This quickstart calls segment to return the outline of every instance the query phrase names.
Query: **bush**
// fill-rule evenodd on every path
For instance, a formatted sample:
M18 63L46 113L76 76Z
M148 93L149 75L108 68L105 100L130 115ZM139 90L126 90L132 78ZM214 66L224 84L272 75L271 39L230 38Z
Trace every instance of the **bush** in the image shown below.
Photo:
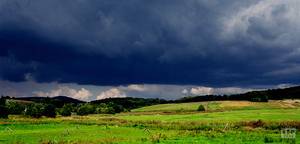
M73 109L73 108L72 104L66 104L61 108L60 113L62 116L71 116Z
M25 110L24 113L24 115L29 116L35 118L40 118L43 114L43 105L38 103L34 103L29 105L28 105Z
M9 111L8 110L5 106L1 105L0 106L0 118L8 118Z
M199 105L198 109L196 110L199 111L205 111L205 107L203 105Z
M94 114L95 112L95 107L93 105L89 104L83 104L79 106L77 110L77 114L82 116L83 115Z
M56 116L56 109L55 105L51 104L46 104L45 106L44 104L43 111L43 115L47 117L55 118Z

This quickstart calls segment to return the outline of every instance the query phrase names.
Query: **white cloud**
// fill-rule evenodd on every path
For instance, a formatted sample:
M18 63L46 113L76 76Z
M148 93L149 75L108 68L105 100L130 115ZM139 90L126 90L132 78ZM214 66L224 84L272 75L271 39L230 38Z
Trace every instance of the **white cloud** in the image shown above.
M207 87L194 87L196 88L191 88L190 93L194 95L209 95L213 94L214 91L213 88Z
M67 96L77 99L84 100L88 100L91 95L92 97L92 93L88 90L84 88L82 88L79 90L73 89L69 87L65 86L61 86L57 89L52 90L49 92L42 92L44 91L33 92L34 95L37 96L45 97L50 96L48 97L61 96Z
M109 98L125 97L127 97L126 93L125 93L122 91L116 88L112 88L108 90L101 93L97 96L97 100Z
M292 87L297 85L287 83L285 84L280 84L275 87L275 88L279 88L282 89Z
M183 89L181 93L184 94L188 94L189 93L187 89Z
M129 85L127 88L127 90L136 91L142 92L147 90L148 89L144 86L146 85L141 85L131 84L133 85Z

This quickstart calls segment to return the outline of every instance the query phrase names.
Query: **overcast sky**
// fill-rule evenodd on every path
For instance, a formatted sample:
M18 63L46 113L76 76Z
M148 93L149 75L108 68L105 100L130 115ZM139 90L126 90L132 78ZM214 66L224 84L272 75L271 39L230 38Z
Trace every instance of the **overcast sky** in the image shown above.
M0 94L15 96L46 96L65 95L84 100L102 99L108 97L156 97L168 99L178 98L188 95L223 94L244 92L255 89L283 87L300 84L300 0L294 0L153 0L149 1L133 0L25 0L0 0Z

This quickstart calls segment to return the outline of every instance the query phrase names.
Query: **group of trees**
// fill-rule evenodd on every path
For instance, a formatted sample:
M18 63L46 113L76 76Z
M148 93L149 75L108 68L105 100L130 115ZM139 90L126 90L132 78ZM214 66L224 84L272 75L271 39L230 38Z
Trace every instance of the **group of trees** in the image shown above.
M0 118L7 118L8 114L19 115L23 115L36 118L39 118L43 116L55 118L57 115L66 116L70 116L73 114L81 115L96 114L113 114L131 110L132 109L156 104L167 103L167 100L157 99L131 98L116 98L100 100L89 102L88 103L67 97L61 96L51 98L47 97L34 97L16 98L12 98L8 96L5 97L1 97L0 108Z
M96 114L113 114L122 112L127 110L121 105L116 104L112 102L96 104L97 103L80 103L82 104L67 103L60 107L50 103L41 103L24 101L8 99L1 97L0 100L0 118L7 118L9 114L20 115L28 116L31 117L35 118L39 118L43 116L53 118L57 116L57 115L66 116L70 116L73 114L81 115Z
M240 101L241 100L257 102L268 102L269 100L273 100L292 99L300 99L300 86L295 86L297 87L293 87L281 89L272 89L261 91L253 91L241 94L223 95L210 95L202 96L184 97L184 98L172 101L169 102L173 103L191 102L210 101L221 101L228 100L232 101L236 100Z
M113 114L122 112L127 111L122 105L118 105L112 102L108 102L110 103L92 104L88 103L80 105L77 109L77 114L80 115L97 114Z

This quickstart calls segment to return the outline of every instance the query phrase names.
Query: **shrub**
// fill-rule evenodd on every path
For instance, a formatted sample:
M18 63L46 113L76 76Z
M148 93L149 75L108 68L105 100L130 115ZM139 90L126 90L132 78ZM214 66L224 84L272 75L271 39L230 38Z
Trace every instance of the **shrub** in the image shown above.
M0 118L8 118L9 111L8 110L4 105L0 105Z
M72 104L66 104L61 108L60 113L62 116L71 116L73 109L73 108Z
M43 111L43 115L47 117L55 118L56 116L56 109L55 105L51 104L46 104L45 106L44 104Z
M82 104L84 105L80 105L77 110L77 114L79 115L83 115L94 114L95 112L95 107L93 105L89 104Z
M199 111L205 111L205 107L203 105L199 105L198 109L196 110Z
M40 118L43 114L43 105L38 103L34 103L29 105L28 105L25 110L24 113L24 115L29 116L35 118Z

